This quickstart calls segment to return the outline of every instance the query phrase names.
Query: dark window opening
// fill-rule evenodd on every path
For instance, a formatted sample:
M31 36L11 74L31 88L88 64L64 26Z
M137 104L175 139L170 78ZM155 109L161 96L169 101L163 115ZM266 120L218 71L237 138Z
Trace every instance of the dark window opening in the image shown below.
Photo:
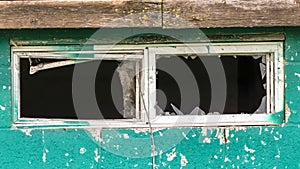
M225 106L223 111L213 107L211 107L211 86L209 76L203 63L201 60L206 59L219 59L219 56L214 56L206 57L202 56L198 57L186 57L178 56L191 71L198 86L200 101L198 105L191 103L185 101L186 105L182 105L181 96L179 85L171 74L159 69L161 67L167 64L175 69L181 65L176 65L177 62L173 62L176 56L166 57L161 56L156 60L157 70L156 88L162 91L164 95L157 93L157 104L164 112L168 112L171 114L178 114L171 104L177 107L184 114L189 114L197 106L206 114L216 112L223 114L238 114L265 113L266 83L265 57L259 56L224 56L220 57L224 70L226 79L227 91ZM189 81L194 79L188 79L184 82L189 84ZM188 98L192 100L194 98Z
M75 65L71 65L40 71L32 75L29 74L30 63L28 58L21 58L20 63L20 116L30 118L49 118L72 119L102 119L97 112L91 112L87 109L87 115L83 115L77 116L73 103L72 94L72 84L73 72ZM98 106L104 119L122 119L125 117L122 113L124 109L123 90L122 83L117 69L120 64L120 61L108 60L102 60L97 72L95 80L95 93ZM32 63L34 64L60 61L56 59L39 59L37 63ZM115 85L111 85L114 73L118 74ZM90 61L83 63L78 63L86 66L100 61ZM85 75L83 74L79 78L85 81ZM111 90L117 96L113 98Z

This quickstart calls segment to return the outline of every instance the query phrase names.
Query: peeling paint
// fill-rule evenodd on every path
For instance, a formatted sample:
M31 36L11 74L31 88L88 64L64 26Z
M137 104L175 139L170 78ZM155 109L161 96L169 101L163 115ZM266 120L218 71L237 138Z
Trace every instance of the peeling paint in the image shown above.
M135 128L133 129L135 133L145 133L150 132L150 129L148 128ZM169 128L152 128L152 130L154 133L158 131L161 131L167 129Z
M175 153L176 149L175 147L173 150L172 148L172 152L166 154L167 158L167 161L172 161L176 156L176 151Z
M7 110L6 109L4 106L0 105L0 109L3 111Z
M101 132L102 129L92 129L88 128L86 129L85 129L93 138L95 141L100 142L102 141Z
M30 129L20 129L20 131L21 131L27 135L28 136L32 136L31 133L32 130Z
M43 148L43 152L42 159L44 163L47 161L47 153L49 152L45 145L45 142L44 131L42 131L42 138Z
M300 78L300 73L296 73L295 71L294 75Z
M225 157L224 160L224 162L231 162L231 160L227 157Z
M98 163L100 156L98 153L98 149L97 147L94 151L95 156L94 159L97 163Z
M203 140L203 143L211 143L211 139L207 137L206 136Z
M84 148L80 148L80 154L84 154L86 151L86 149Z
M181 169L184 165L185 167L188 163L188 161L184 155L180 153L181 161L180 160L181 165Z
M244 145L244 150L247 152L254 153L256 151L253 149L251 149L246 146L248 145Z

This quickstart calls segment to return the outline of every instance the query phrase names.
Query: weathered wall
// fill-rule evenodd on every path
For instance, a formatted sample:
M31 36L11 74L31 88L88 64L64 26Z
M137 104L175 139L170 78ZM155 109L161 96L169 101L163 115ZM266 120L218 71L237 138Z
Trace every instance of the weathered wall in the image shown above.
M61 30L0 30L0 37L0 155L0 168L129 168L151 168L151 141L149 133L146 129L121 129L117 130L103 129L50 129L52 128L23 130L12 128L11 95L10 49L10 41L18 39L25 43L29 40L37 40L36 44L43 43L39 40L53 40L49 43L70 43L83 42L97 30L85 30L79 29ZM156 165L160 168L274 168L300 168L300 106L299 101L300 87L300 58L298 54L300 50L300 28L256 28L240 29L236 28L226 29L210 29L202 30L207 34L214 34L218 35L252 33L282 32L286 33L285 48L285 57L286 63L285 67L286 79L285 97L286 103L286 113L290 115L287 123L281 126L266 126L210 129L204 128L189 128L155 129L155 137L158 154L156 158ZM113 39L122 39L123 31L139 32L139 29L111 29L102 35L100 42L105 43ZM170 34L179 35L185 30L168 30ZM191 40L196 36L191 35Z

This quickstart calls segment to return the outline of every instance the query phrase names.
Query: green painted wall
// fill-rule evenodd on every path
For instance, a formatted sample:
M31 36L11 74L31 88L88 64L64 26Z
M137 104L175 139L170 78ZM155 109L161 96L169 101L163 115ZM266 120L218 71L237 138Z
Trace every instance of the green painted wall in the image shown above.
M117 130L103 129L40 129L20 130L12 127L11 96L10 49L10 40L18 41L36 40L32 44L43 44L46 40L50 44L74 44L79 42L83 43L97 31L96 29L49 29L47 30L0 30L0 162L0 168L101 168L152 168L151 147L150 133L145 129L121 129ZM201 30L207 35L212 34L216 35L282 32L286 34L285 47L285 61L286 84L285 93L286 111L291 113L287 123L281 126L265 126L230 128L175 128L155 129L155 136L157 155L155 161L157 168L245 168L300 168L300 103L300 78L297 73L300 73L300 28L281 28L243 28L209 29ZM115 43L121 40L128 34L136 34L154 30L148 29L102 29L100 38L93 40L98 43ZM188 34L189 30L165 30L155 29L155 31L171 34L178 37L183 34L188 35L180 39L187 41L196 41L202 38L202 35ZM124 41L121 43L147 43L146 39L136 39L132 41ZM156 41L161 43L161 38Z

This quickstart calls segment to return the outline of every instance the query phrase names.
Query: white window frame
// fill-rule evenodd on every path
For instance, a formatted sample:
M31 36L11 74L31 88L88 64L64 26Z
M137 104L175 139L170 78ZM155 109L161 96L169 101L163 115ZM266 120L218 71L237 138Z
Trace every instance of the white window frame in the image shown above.
M140 104L139 90L144 90L148 86L144 86L145 82L145 76L141 70L140 84L142 85L138 89L136 96L136 118L130 119L109 119L91 120L47 118L35 118L21 117L20 106L20 65L19 63L21 58L26 58L61 59L70 59L71 61L75 60L80 62L85 60L89 61L96 60L138 60L142 63L142 67L145 67L144 54L144 48L136 47L132 46L129 48L117 46L111 47L113 46L91 45L93 46L74 46L63 45L59 46L36 46L14 47L11 48L12 82L13 86L12 91L13 97L12 101L13 109L13 124L17 127L49 126L56 127L92 126L111 127L126 127L134 125L144 125L145 114ZM85 57L84 54L91 54L87 57ZM57 64L59 68L60 65ZM80 57L76 57L76 55Z
M143 53L137 57L142 60L142 66L140 88L142 94L139 98L138 106L140 111L137 119L95 120L81 120L59 119L45 119L21 118L19 110L20 104L20 97L19 59L21 57L27 57L31 53L42 53L46 51L55 55L61 51L67 51L72 52L68 46L61 47L59 46L36 46L14 47L11 50L12 74L13 114L13 124L17 127L35 127L40 126L65 127L92 127L117 128L140 127L148 127L149 121L153 127L172 127L181 126L185 127L200 126L229 126L252 125L277 125L281 123L272 121L272 116L276 113L281 113L284 121L284 71L283 46L283 42L236 42L234 43L209 43L187 44L164 44L130 45L118 45L114 46L104 45L94 45L93 50L87 52L96 52L100 56L105 55L103 59L124 59L119 53L126 51L138 51ZM267 105L271 105L268 109L266 114L233 114L211 115L182 115L166 116L156 115L156 111L154 107L156 100L155 89L156 91L156 71L155 67L157 55L178 54L219 55L235 55L238 57L245 55L268 55L267 60L267 69L272 71L266 71L267 79L267 91L268 101ZM67 56L63 58L78 59L96 59L94 58L73 58ZM56 56L56 58L62 58L61 56ZM41 55L40 57L46 57Z
M149 97L149 103L150 121L155 124L170 126L217 126L252 125L273 125L277 124L271 120L272 113L284 113L284 81L283 44L280 42L264 42L262 43L221 43L199 44L180 45L155 47L149 47L149 79L152 79L149 83L149 93L152 93ZM189 54L196 54L201 56L218 55L231 55L239 57L255 55L266 55L267 99L267 112L264 114L231 114L209 115L174 115L169 116L157 115L155 107L156 103L156 57L160 55L170 55L170 57L177 57L173 55L186 55Z

